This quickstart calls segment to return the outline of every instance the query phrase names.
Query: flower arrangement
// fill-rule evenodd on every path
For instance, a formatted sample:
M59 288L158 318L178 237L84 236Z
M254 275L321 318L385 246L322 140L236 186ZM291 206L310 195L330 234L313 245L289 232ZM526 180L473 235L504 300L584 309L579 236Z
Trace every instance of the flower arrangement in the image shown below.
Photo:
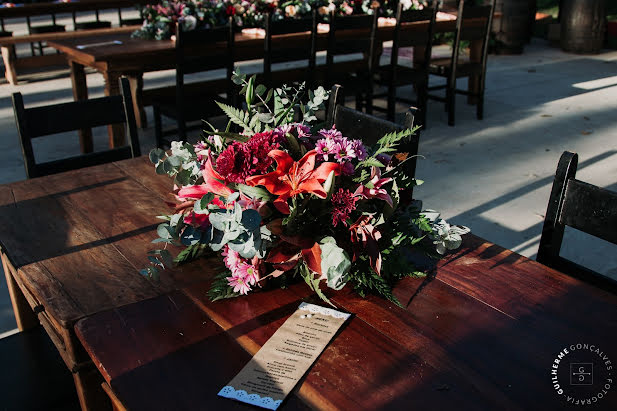
M275 19L310 17L315 9L326 21L330 13L334 12L339 15L346 15L378 12L382 16L393 16L396 2L388 0L241 0L161 0L158 4L148 5L143 8L142 13L144 20L143 26L132 35L135 37L161 40L170 38L174 31L175 23L182 24L185 30L218 26L227 24L228 17L233 16L235 26L246 28L255 27L263 27L265 15L270 12ZM424 3L418 0L402 0L404 10L418 8L422 8Z
M407 197L406 190L422 182L411 177L406 167L411 157L403 153L406 142L415 131L410 129L383 136L374 147L367 147L358 136L344 136L336 127L324 128L317 123L315 113L322 108L329 94L322 88L308 92L308 100L303 102L304 86L267 90L265 86L255 84L255 78L236 73L232 80L242 86L246 110L217 103L230 120L224 132L209 126L198 143L172 142L170 153L155 148L149 155L158 174L166 174L174 178L176 203L173 214L159 217L165 220L157 229L158 237L152 242L165 244L165 248L149 252L150 265L141 272L152 279L158 277L161 268L186 262L207 253L219 253L226 269L215 279L209 295L214 300L242 295L267 285L284 286L295 279L302 279L324 300L329 301L321 288L339 290L348 284L360 294L374 293L398 303L392 292L393 285L404 276L424 276L409 263L406 254L410 248L421 249L433 257L460 246L462 230L448 225L435 214L421 212L419 203ZM169 249L173 246L183 247L174 260ZM241 129L240 133L231 132L233 125Z

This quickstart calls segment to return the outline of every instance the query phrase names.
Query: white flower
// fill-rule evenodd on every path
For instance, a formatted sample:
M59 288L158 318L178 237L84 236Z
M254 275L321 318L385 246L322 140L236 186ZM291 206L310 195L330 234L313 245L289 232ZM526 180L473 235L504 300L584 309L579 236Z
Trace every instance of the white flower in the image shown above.
M186 148L184 146L185 143L180 141L175 141L171 142L171 150L172 156L176 156L181 158L182 160L186 161L190 161L192 157L192 155L190 151Z
M194 16L190 15L185 16L181 17L177 20L182 24L183 29L186 31L194 30L195 29L197 24L197 20Z
M445 254L447 250L454 250L460 247L462 240L461 235L471 232L469 228L462 226L452 226L442 219L438 219L433 225L433 231L429 235L430 238L436 246L436 251L440 254Z
M461 236L470 232L470 229L464 226L449 225L444 219L439 218L440 214L436 211L427 209L422 211L421 214L422 215L429 220L432 226L432 232L428 236L436 246L436 251L440 254L445 254L447 250L454 250L460 247L462 240Z

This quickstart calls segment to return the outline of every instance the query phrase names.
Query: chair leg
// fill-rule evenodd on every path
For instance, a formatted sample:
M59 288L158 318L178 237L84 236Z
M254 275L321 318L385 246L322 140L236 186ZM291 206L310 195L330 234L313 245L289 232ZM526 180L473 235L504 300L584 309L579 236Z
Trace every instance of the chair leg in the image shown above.
M363 107L362 100L362 93L358 92L356 95L356 105L355 109L358 111L362 111L362 105Z
M396 87L392 85L391 84L388 88L387 107L387 118L390 122L395 120L396 105Z
M478 98L477 107L477 118L478 120L482 120L483 118L484 98L483 92Z
M367 90L365 97L365 112L372 115L373 113L373 94L372 83Z
M427 109L428 95L428 85L424 85L418 88L418 102L420 113L420 124L424 130L426 128Z
M179 112L176 119L177 121L178 132L178 136L180 141L187 141L186 121L185 121L183 117Z
M159 107L155 104L153 107L153 114L155 126L155 139L156 147L158 148L162 148L163 139L161 115Z
M455 85L449 84L447 88L446 102L447 106L448 118L448 126L455 126L455 104L456 96Z

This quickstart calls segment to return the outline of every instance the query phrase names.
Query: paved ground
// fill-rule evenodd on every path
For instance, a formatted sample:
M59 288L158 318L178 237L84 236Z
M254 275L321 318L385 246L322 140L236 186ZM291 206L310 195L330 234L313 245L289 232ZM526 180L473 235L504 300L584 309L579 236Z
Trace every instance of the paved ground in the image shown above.
M428 117L429 129L421 135L420 152L425 158L419 161L417 175L427 182L416 190L416 196L424 201L425 207L440 210L443 216L451 222L469 226L476 234L531 258L535 257L551 185L558 159L564 150L578 152L580 157L579 178L590 183L617 190L617 72L617 51L610 51L594 56L582 56L563 53L540 40L536 40L519 56L491 56L489 60L485 119L479 122L475 117L475 108L465 104L465 98L461 96L457 102L457 127L447 127L443 105L434 101L430 103ZM71 100L71 85L66 73L59 72L55 78L44 79L31 77L18 86L0 85L0 184L25 178L13 117L10 96L15 91L23 92L26 105L47 104ZM617 278L617 253L615 247L577 232L567 232L563 255ZM70 136L61 142L44 141L35 153L42 158L52 158L65 153L77 153L76 137ZM14 328L15 324L4 282L0 280L0 332ZM102 95L102 77L93 72L88 77L91 97ZM146 87L171 81L172 72L146 75ZM142 151L146 152L153 144L153 129L141 130ZM106 147L105 130L99 130L96 139L96 147Z

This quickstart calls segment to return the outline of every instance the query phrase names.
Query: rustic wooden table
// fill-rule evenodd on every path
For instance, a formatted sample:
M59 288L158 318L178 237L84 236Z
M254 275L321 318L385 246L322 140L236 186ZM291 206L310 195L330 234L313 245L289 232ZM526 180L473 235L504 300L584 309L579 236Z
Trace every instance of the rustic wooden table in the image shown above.
M441 262L430 278L402 280L395 292L406 308L401 308L375 297L361 299L348 290L330 296L337 307L354 315L326 349L284 405L283 409L313 408L322 409L557 409L566 405L566 400L558 395L551 380L551 367L561 349L577 343L595 344L610 359L617 358L617 297L560 274L537 263L469 234L461 249ZM94 315L78 321L75 332L105 379L104 386L117 409L145 410L160 409L184 410L238 408L243 406L216 395L295 310L301 301L317 302L302 283L285 290L257 292L241 298L213 303L205 298L209 283L203 282L170 294ZM611 388L605 398L598 399L596 409L616 409L617 393ZM600 378L601 367L607 368L600 357L595 357L596 378ZM605 381L596 381L596 391L601 392ZM209 261L192 263L207 268ZM561 383L568 385L570 381L562 376Z
M190 409L206 395L195 390L216 385L239 369L241 364L260 347L308 293L303 287L261 293L219 303L206 301L207 281L221 269L221 260L197 262L166 271L159 283L150 282L137 271L147 265L146 255L156 234L156 215L169 213L163 200L171 200L169 178L156 175L147 158L143 157L0 186L0 246L6 278L19 328L24 330L41 322L73 375L83 409L100 409L105 395L99 387L104 378L128 407L177 400L177 408ZM598 345L614 362L617 331L617 297L566 276L470 234L460 251L441 262L432 281L410 280L401 282L395 293L407 308L403 310L377 298L358 299L345 291L333 297L336 304L356 316L324 353L297 391L298 401L309 405L370 408L416 404L466 405L500 405L504 408L537 408L535 404L556 407L560 400L550 382L550 364L563 347L580 342ZM219 327L239 345L221 343L220 349L238 353L236 358L207 369L208 355L190 356L211 332L200 326ZM149 302L168 314L147 316L148 305L120 307L175 291L182 290L178 295ZM169 300L188 310L185 323L166 305ZM98 371L75 334L75 323L89 317L78 326L82 339L99 367ZM617 397L613 391L602 401L615 406ZM173 329L184 333L163 338L160 332ZM176 356L186 361L175 378ZM188 390L186 404L173 393ZM204 385L188 384L189 378L203 378ZM147 390L132 387L148 380ZM163 380L178 384L164 388ZM229 363L229 369L218 369Z
M49 41L48 44L64 53L70 65L74 99L80 100L89 98L84 67L92 67L104 76L106 95L119 94L118 77L125 75L130 78L137 123L141 126L146 125L143 90L143 73L173 68L175 63L174 50L174 43L170 40L159 41L138 39L131 39L129 34L115 34L82 39L66 39ZM245 61L263 58L263 37L252 33L241 32L235 37L236 61ZM297 42L299 46L307 46L308 32L289 35L273 36L273 48L279 42ZM378 37L381 42L392 39L394 28L391 21L380 19ZM110 130L110 146L124 145L124 132L120 126ZM455 20L439 19L435 26L435 32L450 32L455 30ZM480 61L482 45L482 41L474 41L470 46L470 58L475 61ZM410 32L427 30L428 22L405 24L404 29ZM317 38L317 50L325 50L327 43L327 31L321 31ZM483 19L470 20L470 26L483 24ZM77 46L102 43L103 45L79 49ZM472 80L469 87L476 87L476 83ZM225 68L225 62L221 61L221 68ZM114 40L122 43L113 44Z

